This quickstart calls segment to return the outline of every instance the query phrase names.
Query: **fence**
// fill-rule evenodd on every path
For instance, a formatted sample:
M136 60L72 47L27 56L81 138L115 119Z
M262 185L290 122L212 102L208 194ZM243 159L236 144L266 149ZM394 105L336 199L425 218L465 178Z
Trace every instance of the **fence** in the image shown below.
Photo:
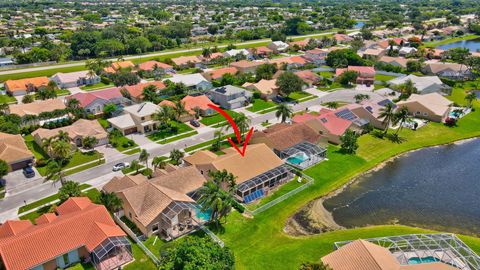
M223 248L225 244L224 243L223 241L207 228L204 225L200 224L197 223L200 229L206 233L206 234L210 236L213 241L217 243L217 244Z
M252 211L248 211L253 215L255 215L265 211L266 210L279 203L296 194L304 190L310 186L314 183L314 179L302 173L301 176L302 177L308 180L308 182L301 186L277 198L267 203Z
M113 217L116 223L132 238L143 251L158 267L161 263L160 259L153 254L133 232L117 215L118 214L114 214Z

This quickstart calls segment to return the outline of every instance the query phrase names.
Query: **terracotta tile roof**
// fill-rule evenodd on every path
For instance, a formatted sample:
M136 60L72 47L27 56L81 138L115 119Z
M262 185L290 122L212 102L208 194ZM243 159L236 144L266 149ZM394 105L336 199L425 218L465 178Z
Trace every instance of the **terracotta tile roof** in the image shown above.
M176 107L174 102L173 102L169 100L165 99L166 100L162 100L158 105L161 107L162 106L166 106L175 108Z
M345 34L335 34L334 36L335 40L340 41L349 41L353 40L353 38Z
M265 46L259 46L261 47L257 47L256 50L257 54L266 54L271 53L274 51L269 48Z
M32 132L32 136L36 137L37 135L40 139L49 138L58 135L59 131L63 131L68 133L70 139L72 140L79 136L82 138L89 136L97 138L98 140L107 138L108 134L98 122L99 121L93 120L80 119L71 125L54 129L48 129L40 128Z
M42 215L36 219L35 220L35 224L39 225L42 224L50 223L56 219L57 217L57 215L53 213L47 213Z
M187 194L200 188L206 181L205 177L194 167L190 166L191 167L178 168L169 172L167 170L167 174L149 179L154 184L159 185L169 189L174 190L183 194Z
M5 161L9 164L15 163L15 162L29 159L33 159L34 155L31 152L27 147L21 135L14 135L0 132L0 159Z
M258 61L252 61L242 60L240 61L234 62L230 64L230 66L240 68L244 68L255 67L264 64L264 62Z
M335 115L335 111L327 111L318 115L313 114L309 113L305 113L301 115L295 115L292 119L293 122L298 123L305 123L311 121L315 121L326 129L332 134L340 136L343 135L346 130L352 125L352 121L346 120Z
M125 234L120 228L116 226L110 215L104 206L91 203L88 198L84 199L76 198L71 198L57 208L58 216L50 222L28 227L15 236L0 238L0 253L6 269L11 270L19 270L30 269L36 266L80 247L85 246L89 253L108 237L121 236L125 236ZM9 225L1 225L0 231L4 230L4 227Z
M359 76L364 77L374 77L376 72L374 67L366 66L349 66L346 68L337 68L336 71L336 76L338 76L342 74L343 72L348 71L354 71L360 74L359 75Z
M210 166L216 170L222 170L224 169L236 176L236 183L240 184L277 167L281 166L284 162L265 144L262 143L258 144L249 145L248 149L243 157L237 152L231 148L225 150L226 154L219 156L212 160L198 161L201 163L197 163L197 156L200 155L205 156L205 150L199 151L190 156L184 158L187 162L193 165L201 164Z
M263 94L268 95L273 94L278 88L276 85L276 79L271 80L267 80L263 79L258 82L253 84L251 84L247 83L242 86L245 87L253 88Z
M310 70L301 70L303 71L298 71L294 73L296 75L302 79L305 83L309 84L313 84L319 82L321 77L317 74L313 72Z
M233 67L225 67L223 68L215 69L211 71L207 72L207 76L215 80L220 79L223 75L228 74L234 75L238 72L237 68Z
M17 235L26 230L34 226L29 220L8 220L1 226L0 227L0 241L2 240L1 239Z
M152 81L150 82L141 83L134 85L128 85L118 88L120 89L124 88L125 89L129 92L132 97L137 98L141 98L143 95L143 89L148 86L151 85L152 85L156 86L158 90L161 90L166 88L166 85L161 81Z
M220 52L214 52L216 53L212 53L209 57L209 59L223 58L223 54Z
M200 63L201 61L201 59L197 56L180 56L182 57L173 58L171 59L174 64L175 62L175 65L179 66L188 64L189 62L194 63Z
M310 42L310 38L308 38L298 41L290 42L288 43L290 47L291 46L297 45L301 48L305 47Z
M139 63L138 68L142 70L150 71L154 70L155 64L158 68L163 69L170 69L174 68L170 65L160 62L152 60L140 64Z
M205 95L202 95L198 96L187 96L182 99L182 103L184 101L185 109L189 111L193 111L196 107L200 108L201 110L205 110L209 109L208 104L215 104Z
M107 192L118 192L125 189L135 186L147 181L148 179L144 176L141 174L137 174L139 175L126 175L122 177L115 176L114 178L104 185L102 189Z
M260 143L264 143L271 148L276 149L281 151L298 144L306 141L316 145L320 141L321 135L316 132L312 129L306 125L302 123L295 123L291 124L282 123L276 124L269 127L263 131L258 131L253 134L251 138L251 144Z
M27 86L31 84L33 87L38 88L44 86L46 86L49 82L49 81L48 77L44 76L42 77L38 77L22 79L14 80L9 80L5 81L5 86L8 90L12 92L19 91L23 91L27 90Z
M38 116L41 112L51 112L58 109L65 109L66 107L62 99L49 99L47 100L38 100L31 103L25 104L15 104L9 105L9 112L12 114L16 114L20 116L29 115L34 115Z
M73 95L71 95L66 98L67 100L72 99L77 99L79 102L81 107L83 108L89 105L95 100L98 99L109 100L111 99L123 97L119 88L110 88L102 90L92 92L82 93L77 93Z

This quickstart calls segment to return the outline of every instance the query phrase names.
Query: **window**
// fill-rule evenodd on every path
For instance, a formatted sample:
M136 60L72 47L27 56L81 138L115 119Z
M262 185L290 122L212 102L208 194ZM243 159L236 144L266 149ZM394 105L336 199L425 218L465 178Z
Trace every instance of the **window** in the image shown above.
M155 224L152 226L152 232L156 233L157 232L159 227L158 224L159 223Z
M428 114L429 113L425 112L424 111L423 116L428 116Z
M145 117L141 117L142 122L144 119L145 121Z
M418 111L414 114L419 115L422 113L419 111Z
M132 217L132 216L131 212L128 213L130 220Z
M204 174L203 170L200 170L201 174L203 175Z

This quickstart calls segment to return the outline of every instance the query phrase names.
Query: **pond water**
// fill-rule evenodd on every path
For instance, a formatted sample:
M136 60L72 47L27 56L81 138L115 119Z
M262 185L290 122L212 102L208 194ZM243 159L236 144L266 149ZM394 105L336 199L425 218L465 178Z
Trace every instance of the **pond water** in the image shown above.
M388 163L382 168L364 176L336 196L326 200L323 204L327 210L331 211L335 221L342 226L351 227L397 223L407 225L423 227L457 233L466 233L480 236L480 139L476 139L457 144L423 149L407 154Z
M477 39L465 40L449 43L438 46L436 48L444 50L446 50L454 48L459 48L457 47L463 48L467 48L472 52L476 52L480 50L480 40L478 37Z
M358 21L354 26L355 29L359 29L362 28L365 24L365 22L363 21Z

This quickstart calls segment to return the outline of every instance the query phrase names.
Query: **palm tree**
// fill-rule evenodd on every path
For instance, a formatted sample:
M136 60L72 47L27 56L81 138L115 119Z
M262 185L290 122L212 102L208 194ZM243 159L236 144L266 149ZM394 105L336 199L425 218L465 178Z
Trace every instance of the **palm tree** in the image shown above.
M55 183L59 180L63 187L63 185L65 182L65 174L61 165L54 160L50 160L47 165L46 168L46 180L50 180L54 182Z
M98 143L98 139L92 136L86 136L88 137L84 137L82 141L82 144L85 149L93 149Z
M404 84L400 86L400 89L402 93L402 98L407 98L412 94L417 92L417 90L412 81L411 80L407 80Z
M53 156L63 164L71 155L71 146L68 142L61 140L56 140L51 143L51 152Z
M339 107L339 103L334 101L330 101L332 102L327 102L324 104L327 108L334 109L335 109Z
M185 107L185 102L183 102L180 100L174 102L175 106L173 108L173 112L177 121L179 121L179 120L183 114L187 113L187 111Z
M465 101L466 99L469 108L471 108L473 104L473 101L477 99L477 97L475 93L475 92L472 91L470 92L465 96Z
M202 56L206 58L209 58L211 55L211 48L207 47L203 49L202 52Z
M208 175L214 182L218 184L224 189L233 194L236 188L236 180L235 182L236 177L231 173L224 169L225 170L219 171L209 171Z
M160 109L155 112L152 117L153 117L154 120L158 121L160 126L164 127L168 127L169 126L169 122L172 120L173 116L172 108L168 106L161 106Z
M393 121L395 125L399 124L399 126L395 134L396 135L398 135L399 131L403 128L403 124L408 121L410 120L409 112L407 107L403 106L395 113Z
M111 213L113 213L117 212L122 209L122 201L115 193L111 192L112 193L102 192L100 195L99 199L100 203L106 207Z
M181 159L184 157L184 153L181 151L177 149L172 149L170 153L170 158L173 164L175 165L179 165L181 163Z
M89 69L87 73L87 77L90 78L90 79L95 77L96 75L97 77L96 71L93 69Z
M56 136L56 139L68 142L69 140L69 136L68 132L66 132L62 130L60 130Z
M146 166L147 170L148 168L148 159L150 154L148 153L146 149L142 149L139 156L139 160L140 162L144 162Z
M165 160L165 158L161 156L155 156L152 161L152 165L155 171L158 167L160 169L164 169L166 167L167 163Z
M244 135L249 128L251 123L251 120L243 113L239 113L233 117L233 119L239 129L240 134L243 140ZM230 126L227 122L226 126L227 130L231 128L231 124Z
M222 139L223 141L223 135L224 135L222 127L219 128L219 129L214 132L214 141L212 145L212 149L214 152L220 150Z
M0 110L3 114L4 113L7 111L9 107L8 103L2 102L4 103L0 103Z
M136 172L134 173L137 174L139 173L139 169L141 168L141 165L140 165L138 160L133 160L130 165L129 168Z
M277 118L277 119L281 117L281 122L284 123L287 119L291 117L293 112L289 105L285 103L281 103L281 104L277 106L277 110L275 114Z
M323 263L324 262L316 263L312 263L308 262L306 263L302 263L302 264L299 269L300 270L331 270L331 268Z
M68 99L67 104L67 108L71 109L72 110L78 109L80 107L80 103L78 99L74 98L70 98L72 99Z
M379 119L383 119L383 122L382 122L385 127L384 135L386 135L388 131L388 129L394 117L394 107L392 103L387 103L384 107L380 109Z
M61 188L59 190L59 198L60 202L65 202L68 198L73 197L79 197L81 194L81 188L79 183L74 181L65 181Z

